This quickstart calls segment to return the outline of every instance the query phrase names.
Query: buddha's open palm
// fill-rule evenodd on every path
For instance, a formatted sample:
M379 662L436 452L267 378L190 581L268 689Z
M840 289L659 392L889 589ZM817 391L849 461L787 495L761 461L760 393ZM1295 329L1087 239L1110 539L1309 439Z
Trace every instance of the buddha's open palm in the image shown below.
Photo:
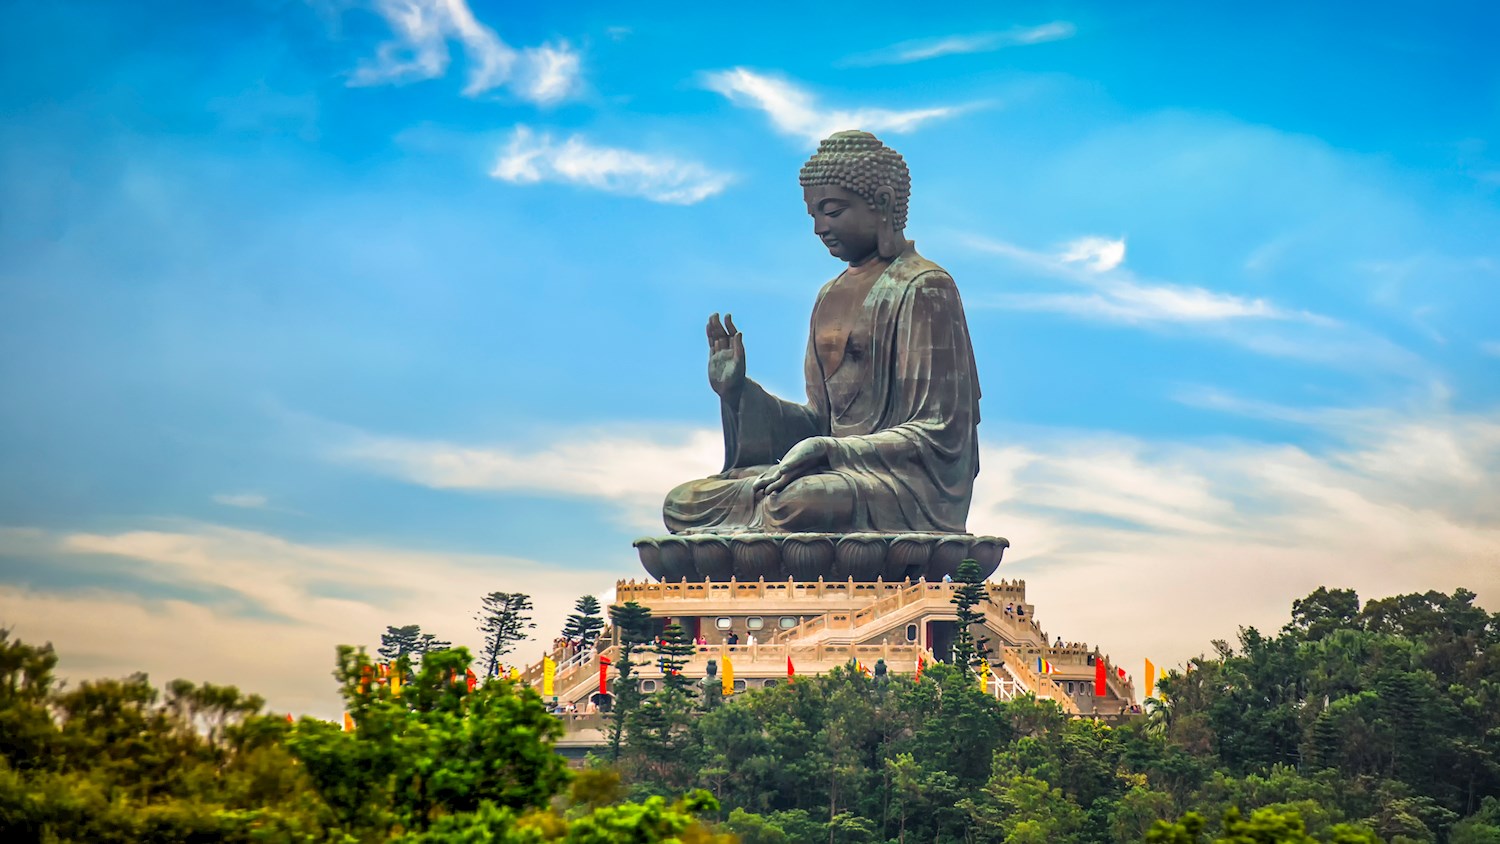
M731 315L726 314L722 325L717 312L708 319L707 334L710 350L708 373L711 386L717 394L726 399L737 399L744 385L746 368L743 335L735 328Z

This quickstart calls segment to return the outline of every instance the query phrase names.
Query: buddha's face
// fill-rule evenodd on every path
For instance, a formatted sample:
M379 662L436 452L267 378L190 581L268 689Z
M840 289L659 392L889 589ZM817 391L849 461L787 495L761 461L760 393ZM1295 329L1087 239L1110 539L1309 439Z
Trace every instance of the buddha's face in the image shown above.
M861 196L840 186L832 185L804 187L804 196L808 212L814 222L814 231L833 256L850 263L859 263L876 254L878 243L877 235L881 221L878 212Z

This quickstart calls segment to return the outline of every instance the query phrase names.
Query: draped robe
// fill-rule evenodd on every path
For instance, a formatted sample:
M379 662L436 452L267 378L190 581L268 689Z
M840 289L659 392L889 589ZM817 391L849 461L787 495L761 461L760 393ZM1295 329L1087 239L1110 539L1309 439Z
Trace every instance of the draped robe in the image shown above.
M721 401L726 458L723 473L683 484L667 495L663 518L672 533L759 531L964 532L978 460L976 429L980 392L970 339L959 293L950 275L909 247L874 281L852 325L843 358L832 372L826 371L817 349L818 309L839 279L824 285L815 305L805 363L808 402L802 405L775 397L748 378L737 401ZM797 479L775 495L755 494L752 482L801 440L811 437L827 437L827 466Z

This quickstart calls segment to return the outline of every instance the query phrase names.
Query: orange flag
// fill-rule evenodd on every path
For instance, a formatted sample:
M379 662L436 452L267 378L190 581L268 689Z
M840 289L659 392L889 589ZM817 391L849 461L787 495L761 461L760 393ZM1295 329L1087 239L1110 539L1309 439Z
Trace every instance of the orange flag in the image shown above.
M466 669L466 681L467 691L472 692L475 688L477 684L477 675L470 669Z
M916 667L915 682L920 682L926 666L924 654L919 654L917 660Z
M289 724L294 724L295 720L292 714L288 713L286 716L286 719Z
M351 715L347 712L344 713L344 732L355 732L355 723Z

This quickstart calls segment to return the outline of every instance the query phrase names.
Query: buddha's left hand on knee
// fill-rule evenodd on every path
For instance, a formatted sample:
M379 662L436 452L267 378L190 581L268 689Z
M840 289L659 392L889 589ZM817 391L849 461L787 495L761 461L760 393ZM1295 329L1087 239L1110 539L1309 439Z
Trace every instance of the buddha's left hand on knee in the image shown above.
M789 450L779 463L760 475L752 486L757 493L774 494L780 491L796 479L812 473L827 464L828 445L825 437L811 437L798 443Z

